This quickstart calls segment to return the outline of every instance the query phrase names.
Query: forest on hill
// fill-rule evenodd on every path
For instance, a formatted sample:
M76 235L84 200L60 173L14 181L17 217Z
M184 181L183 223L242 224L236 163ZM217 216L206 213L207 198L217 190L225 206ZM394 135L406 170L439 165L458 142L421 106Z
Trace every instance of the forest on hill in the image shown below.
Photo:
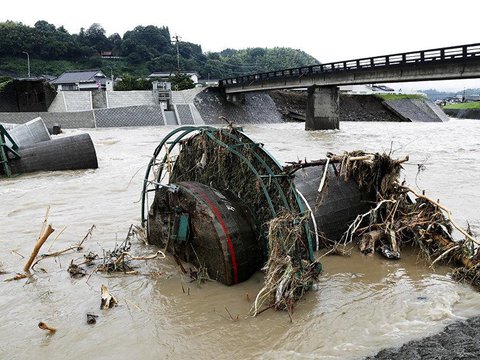
M0 22L0 75L21 77L27 75L27 52L30 58L32 76L47 75L57 76L66 70L100 68L106 75L122 76L127 74L135 76L146 76L154 71L173 72L177 71L177 43L166 26L138 26L122 35L117 33L107 36L106 30L97 22L86 28L81 28L78 34L71 34L62 26L58 27L43 20L38 20L33 27L12 21ZM318 64L318 60L300 50L281 47L270 48L226 49L220 52L203 52L201 45L179 40L178 45L180 71L196 71L205 79L218 79L256 72L261 72L293 67Z

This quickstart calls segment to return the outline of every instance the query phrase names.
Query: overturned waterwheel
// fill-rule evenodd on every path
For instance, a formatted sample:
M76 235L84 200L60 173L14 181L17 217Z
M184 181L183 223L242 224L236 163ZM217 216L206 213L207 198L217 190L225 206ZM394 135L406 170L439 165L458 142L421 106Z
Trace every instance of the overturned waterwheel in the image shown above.
M218 129L210 127L182 127L173 131L162 140L156 149L148 167L143 188L142 221L147 228L149 242L166 247L184 260L205 268L210 277L229 285L244 281L255 271L260 269L267 259L267 222L286 210L304 217L305 204L296 191L292 176L284 173L281 165L263 148L263 144L256 143L236 128ZM299 257L312 262L314 249L310 227L304 225L304 241L297 250ZM149 195L154 192L153 204L149 204Z

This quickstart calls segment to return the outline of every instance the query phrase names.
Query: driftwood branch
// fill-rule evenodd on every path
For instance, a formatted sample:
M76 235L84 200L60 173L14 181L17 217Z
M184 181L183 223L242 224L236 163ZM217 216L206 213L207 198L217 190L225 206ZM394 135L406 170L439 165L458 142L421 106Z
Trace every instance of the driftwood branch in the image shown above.
M44 229L44 230L40 237L39 238L36 243L33 251L24 267L24 272L28 272L37 255L41 248L48 238L54 231L50 224Z
M457 224L452 218L452 214L450 210L442 205L438 202L433 200L426 196L425 195L416 193L414 190L408 187L405 187L406 190L410 191L413 195L417 197L425 200L431 203L441 209L447 214L449 222L461 233L469 240L478 245L480 245L479 241Z
M328 154L326 159L322 159L310 161L287 162L288 165L284 167L284 171L290 175L301 169L318 166L324 166L330 163L339 163L343 166L347 166L347 170L350 162L359 161L371 162L375 159L375 154L368 154L360 156L355 156L349 157L347 154L343 155L338 155ZM408 154L405 158L396 160L395 163L399 165L408 161L409 159Z
M61 250L50 253L42 254L40 258L35 261L31 266L32 269L41 261L45 259L45 258L54 257L58 256L69 251L74 251L72 250L80 251L82 248L84 242L92 237L93 230L95 229L95 225L92 225L82 240L77 244ZM62 230L63 233L63 229L64 231L66 227L65 226ZM59 237L57 236L54 241Z

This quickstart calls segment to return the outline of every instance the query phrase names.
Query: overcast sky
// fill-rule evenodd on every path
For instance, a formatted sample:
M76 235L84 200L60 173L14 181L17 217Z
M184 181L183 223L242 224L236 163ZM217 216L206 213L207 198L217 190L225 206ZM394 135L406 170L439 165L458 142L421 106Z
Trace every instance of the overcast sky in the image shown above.
M480 42L480 1L476 0L403 0L399 1L379 0L289 0L266 1L258 0L217 1L213 0L134 1L90 0L73 1L33 0L2 1L0 12L0 21L13 20L32 26L37 20L45 20L57 26L63 25L70 33L78 33L81 27L87 28L93 23L100 23L109 35L116 32L122 34L138 25L168 26L172 35L177 33L183 40L199 44L204 51L219 51L226 48L265 47L283 46L300 49L312 55L322 62L326 62L440 47ZM447 88L480 87L480 79L460 82L442 82L432 83L438 87ZM421 84L423 88L431 84ZM410 85L402 84L405 89Z

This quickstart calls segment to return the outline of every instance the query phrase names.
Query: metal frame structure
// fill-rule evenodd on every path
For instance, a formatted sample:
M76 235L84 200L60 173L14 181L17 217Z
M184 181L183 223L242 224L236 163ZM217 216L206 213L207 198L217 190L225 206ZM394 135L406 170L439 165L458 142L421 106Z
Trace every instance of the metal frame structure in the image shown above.
M8 159L9 161L8 155L9 151L13 155L15 159L19 159L20 155L14 150L18 150L18 146L3 125L0 124L0 163L6 176L9 177L12 175L10 168L8 164ZM6 145L6 138L11 142L12 146Z

